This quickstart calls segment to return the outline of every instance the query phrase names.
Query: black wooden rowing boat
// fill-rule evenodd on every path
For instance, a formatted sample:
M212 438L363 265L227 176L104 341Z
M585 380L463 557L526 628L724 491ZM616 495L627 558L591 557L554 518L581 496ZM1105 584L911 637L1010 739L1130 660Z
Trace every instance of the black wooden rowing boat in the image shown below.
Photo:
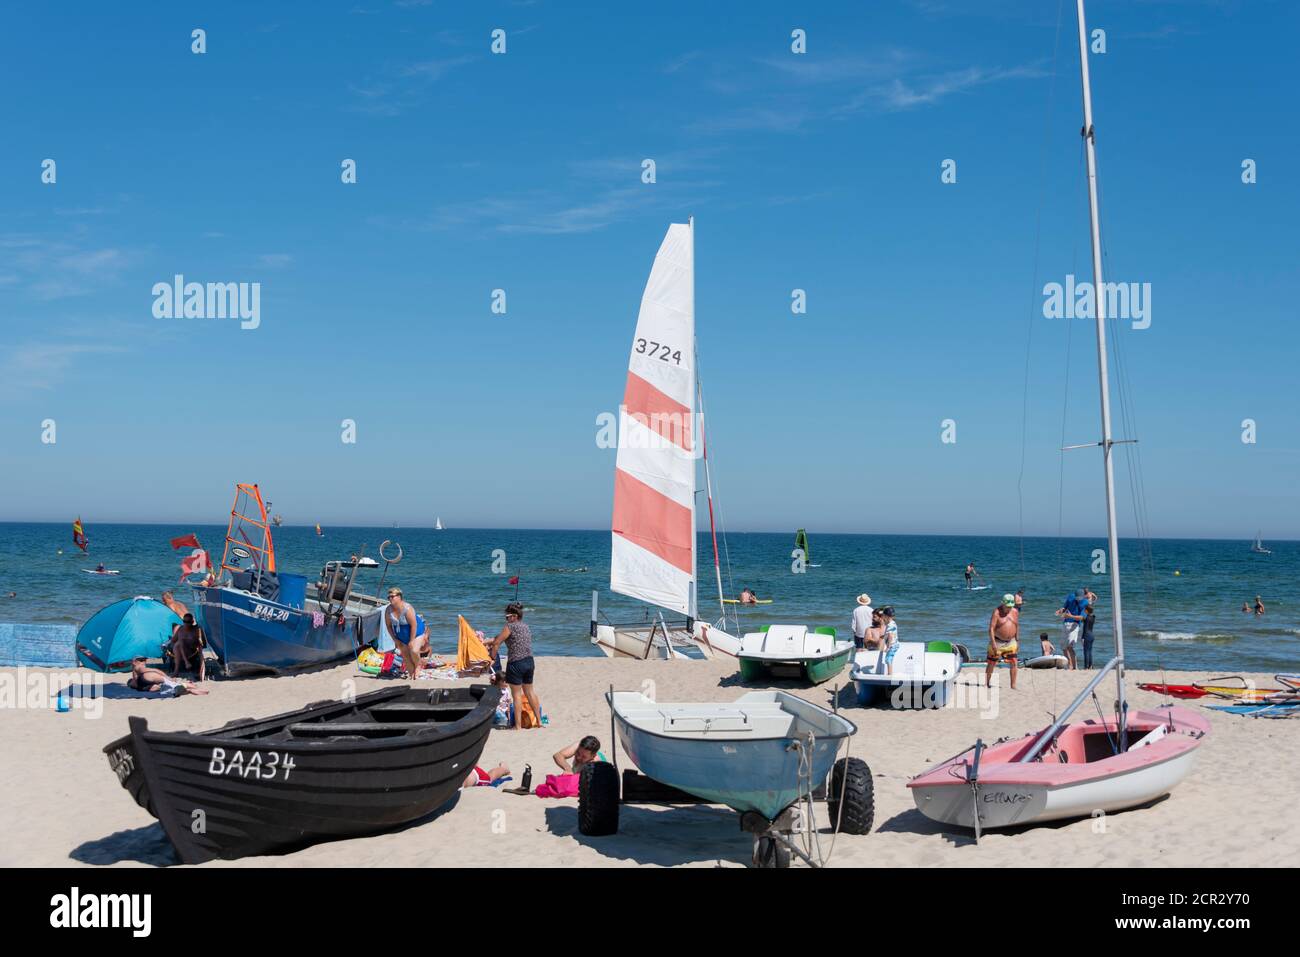
M393 829L432 813L450 801L480 757L490 730L498 695L488 686L431 690L404 685L363 695L350 701L317 702L302 709L264 719L242 719L215 730L199 733L150 731L144 718L129 718L130 733L103 748L113 770L137 803L158 819L183 862L192 863L287 851L320 841L361 836Z

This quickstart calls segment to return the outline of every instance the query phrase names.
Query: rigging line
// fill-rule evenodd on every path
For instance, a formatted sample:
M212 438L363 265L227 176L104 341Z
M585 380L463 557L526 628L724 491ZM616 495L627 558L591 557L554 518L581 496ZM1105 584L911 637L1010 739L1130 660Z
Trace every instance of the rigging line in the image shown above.
M1042 211L1046 193L1047 169L1053 126L1051 119L1058 69L1059 50L1064 0L1060 0L1054 44L1053 64L1044 118L1044 139L1040 155L1039 195L1035 218L1033 273L1027 329L1022 404L1021 456L1017 487L1018 507L1019 549L1022 579L1026 577L1023 506L1023 488L1027 451L1027 437L1030 375L1032 351L1032 335L1039 294L1038 282L1040 259Z
M723 560L726 570L727 589L735 595L733 572L730 559L725 520L722 512L720 483L714 473L712 479L718 493L713 497L716 514L716 525L721 534ZM697 351L695 356L697 387L699 391L700 412L702 419L705 413L701 382L702 378L702 365ZM713 473L717 472L717 458L716 449L710 460L713 464ZM724 604L723 608L722 627L725 632L727 624ZM737 625L739 629L739 604L734 613Z
M1058 577L1064 577L1063 518L1064 490L1066 432L1068 416L1070 365L1074 319L1065 319L1067 332L1065 356L1065 372L1063 378L1063 400L1060 441L1058 487L1057 573ZM1070 275L1073 275L1077 266L1078 254L1078 230L1072 230L1074 237L1072 248ZM1080 167L1083 164L1086 148L1081 136L1079 159Z
M1154 591L1155 567L1140 446L1134 443L1125 456L1125 465L1129 474L1130 490L1139 558L1143 573L1142 580L1148 615L1154 610ZM1117 385L1122 423L1126 438L1138 439L1137 409L1127 359L1127 354L1117 330L1111 338L1111 351L1117 367ZM1110 261L1108 244L1103 239L1102 254L1108 265Z

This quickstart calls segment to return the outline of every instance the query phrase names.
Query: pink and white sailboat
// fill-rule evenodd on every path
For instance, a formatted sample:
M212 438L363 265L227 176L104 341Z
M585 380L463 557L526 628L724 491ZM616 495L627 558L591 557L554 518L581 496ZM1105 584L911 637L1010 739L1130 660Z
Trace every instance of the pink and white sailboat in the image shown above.
M1166 794L1190 772L1209 725L1201 714L1179 706L1129 713L1125 699L1122 612L1113 474L1104 295L1096 296L1095 316L1101 407L1102 447L1104 463L1113 623L1117 653L1050 727L1016 740L985 746L982 742L909 781L917 809L938 822L975 829L977 839L982 829L1086 816L1140 806ZM1096 156L1088 62L1088 47L1083 0L1077 0L1077 9L1090 209L1094 289L1104 290L1096 176ZM1117 675L1117 697L1114 716L1068 723L1070 717L1093 693L1104 677L1112 671Z
M668 611L677 618L670 621L661 611L645 615L645 621L624 625L601 621L597 592L593 592L590 638L608 657L679 658L738 654L740 642L724 631L726 616L715 532L714 555L722 621L715 627L698 620L696 600L696 484L698 460L704 460L711 529L713 525L713 504L701 415L695 415L701 394L697 375L694 302L694 220L670 225L658 251L643 296L629 360L624 398L620 410L612 527L611 590Z

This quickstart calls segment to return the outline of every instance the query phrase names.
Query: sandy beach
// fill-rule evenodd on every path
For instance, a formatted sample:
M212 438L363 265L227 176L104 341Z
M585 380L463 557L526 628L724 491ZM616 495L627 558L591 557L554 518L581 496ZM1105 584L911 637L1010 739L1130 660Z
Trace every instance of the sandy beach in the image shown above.
M1168 797L1150 806L1111 815L1103 823L1088 820L985 835L978 847L968 832L944 830L917 812L905 784L910 777L972 743L1039 729L1085 685L1088 672L1022 671L1016 693L1001 670L997 696L977 699L973 692L983 673L966 668L959 683L969 705L935 712L856 708L845 671L839 696L845 714L858 725L851 753L869 762L875 783L876 820L870 836L838 836L829 866L1277 866L1292 863L1294 841L1287 838L1295 777L1276 770L1293 768L1300 759L1300 722L1258 720L1207 710L1212 729L1191 776ZM297 677L207 683L210 696L148 701L106 696L100 716L27 707L7 708L0 743L0 807L0 866L175 865L177 860L160 827L119 785L100 749L127 730L128 715L144 715L155 729L205 730L245 716L264 716L342 695L353 681L358 694L389 684L360 674L350 665ZM395 833L316 845L288 855L251 858L202 866L547 866L570 867L661 866L744 866L750 861L751 839L739 830L735 813L723 807L624 806L619 835L590 839L577 833L577 800L548 800L480 788L464 792L441 813ZM585 734L596 734L609 754L610 720L602 695L609 686L630 691L649 681L658 700L732 700L744 691L728 662L645 662L551 656L539 659L537 685L550 724L542 730L492 732L481 764L504 762L518 775L529 762L536 782L555 768L550 755ZM1207 675L1130 673L1131 701L1136 708L1160 704L1160 696L1135 689L1139 681L1191 682ZM831 702L832 684L793 690L820 705ZM3 669L4 681L54 673L45 669ZM1114 688L1108 680L1099 699L1108 708ZM1261 686L1272 686L1271 675L1251 675ZM110 687L125 684L118 674L105 681ZM1090 703L1078 715L1093 716Z

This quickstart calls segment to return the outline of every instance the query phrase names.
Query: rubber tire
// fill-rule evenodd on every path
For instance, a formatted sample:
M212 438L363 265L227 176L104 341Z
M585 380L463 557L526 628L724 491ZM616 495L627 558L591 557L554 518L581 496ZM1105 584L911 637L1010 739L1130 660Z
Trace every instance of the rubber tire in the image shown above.
M860 835L870 834L874 820L874 785L872 775L868 765L859 758L842 758L834 765L827 795L829 822L833 829L838 819L841 833ZM842 787L844 804L842 814L839 806ZM847 767L847 787L843 784Z
M789 868L791 863L792 855L789 849L775 839L765 836L760 836L755 839L753 858L753 867L758 868Z
M579 833L588 836L606 836L618 833L620 796L618 773L612 764L602 761L595 761L584 765L580 773L579 790L578 823Z

